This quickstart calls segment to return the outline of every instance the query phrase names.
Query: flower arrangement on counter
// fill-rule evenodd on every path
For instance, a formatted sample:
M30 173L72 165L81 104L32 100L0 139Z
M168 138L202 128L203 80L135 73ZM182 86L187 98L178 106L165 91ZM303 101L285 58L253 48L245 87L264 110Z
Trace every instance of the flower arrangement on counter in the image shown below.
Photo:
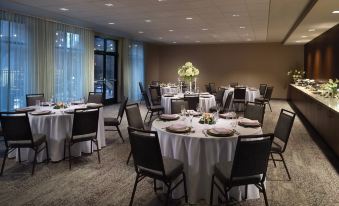
M64 109L68 108L67 105L62 102L60 102L56 104L53 108L54 109Z
M300 79L304 78L305 74L305 72L303 68L295 68L297 69L292 69L288 71L287 75L289 76L293 83L295 83Z
M178 68L178 75L183 78L187 80L192 81L192 78L197 76L199 75L199 71L196 67L195 68L191 62L186 62L184 65Z
M200 124L215 124L215 122L214 115L210 113L203 113L202 116L199 121Z
M323 96L328 97L334 97L339 98L338 93L339 80L337 78L335 81L331 79L328 79L330 80L326 83L321 85L321 89L325 92L322 93Z

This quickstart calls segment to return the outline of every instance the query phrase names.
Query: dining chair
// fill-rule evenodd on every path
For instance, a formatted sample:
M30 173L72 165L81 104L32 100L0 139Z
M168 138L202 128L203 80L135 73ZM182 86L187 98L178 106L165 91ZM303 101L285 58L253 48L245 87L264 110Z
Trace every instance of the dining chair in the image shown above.
M211 94L216 94L217 92L215 83L209 83L210 93Z
M264 195L265 205L268 206L266 191L264 181L265 183L267 169L270 150L274 136L271 132L270 134L239 136L238 138L233 161L222 162L216 163L212 177L211 186L210 201L210 205L214 204L213 203L213 197L214 185L217 188L227 201L229 200L229 195L228 193L233 187L245 185L245 198L247 198L247 185L252 184L256 186L259 190Z
M124 140L119 127L123 118L124 113L126 105L127 105L128 99L129 98L121 98L123 99L121 104L120 105L117 117L105 117L104 120L104 126L114 127L117 129L104 129L107 131L117 131L123 143L124 141Z
M136 128L139 129L145 130L145 125L144 125L140 111L139 105L136 103L132 103L134 104L127 104L125 108L128 125L130 127ZM129 162L132 154L130 150L130 152L126 163L128 165Z
M227 95L227 97L223 106L223 108L221 112L222 113L224 113L229 112L232 101L233 95L234 94L233 91L230 91Z
M206 83L205 88L206 92L207 92L211 94L211 89L208 83L207 85Z
M158 86L160 83L160 81L153 81L152 80L151 85Z
M44 102L45 102L44 94L42 93L40 94L26 94L26 103L27 107L30 106L35 106L37 101Z
M172 191L178 187L182 182L184 187L184 192L185 202L187 203L188 200L186 182L186 177L184 171L184 166L182 162L178 160L165 157L162 156L158 135L157 131L147 131L134 128L128 127L129 136L131 145L132 155L133 155L136 177L130 202L129 205L132 206L137 185L140 181L146 177L152 178L154 183L154 191L156 194L158 190L163 188L161 187L158 188L156 184L156 180L162 181L167 188L167 196L166 200L165 205L167 205L171 195ZM182 177L179 182L177 180L181 175Z
M244 104L245 106L246 100L246 87L238 87L234 88L234 95L233 102L233 106L236 110L235 105L235 104L239 105L240 104Z
M160 105L161 103L161 95L160 86L154 86L150 85L149 88L149 92L151 99L152 105Z
M181 108L183 107L187 110L189 109L188 102L183 99L171 99L171 114L180 114L181 112Z
M198 105L199 105L199 95L184 95L184 102L185 100L188 104L188 109L191 110L196 110Z
M268 86L266 89L264 96L259 98L255 98L256 103L257 102L260 102L264 104L268 104L271 112L272 112L271 105L270 106L270 101L272 96L273 90L273 86Z
M66 146L68 146L69 169L71 169L71 163L72 157L71 152L71 148L73 145L78 143L90 141L91 153L93 152L93 143L95 144L97 148L98 161L100 164L100 155L97 136L98 125L99 113L99 108L95 108L97 109L75 109L74 112L72 132L71 136L67 136L64 142L64 160L66 156Z
M262 97L265 93L267 86L267 84L260 84L259 87L259 92Z
M160 105L152 105L149 100L148 94L146 93L143 94L143 95L147 109L147 111L146 115L144 119L144 123L145 122L148 115L149 113L150 115L150 119L149 123L151 121L154 114L155 113L159 114L164 112L164 107Z
M263 124L265 112L265 104L264 104L257 102L246 102L245 107L244 114L244 118L247 118L253 120L258 120L262 127Z
M222 105L223 103L223 99L225 91L225 88L219 88L215 95L215 97L216 103Z
M89 92L87 103L92 103L101 104L103 101L103 94L100 92Z
M271 153L271 157L273 161L275 168L276 166L276 161L282 161L284 165L286 172L288 176L289 180L291 180L291 177L284 159L283 154L285 152L289 138L293 125L296 114L290 111L283 109L282 108L274 131L274 140L272 144ZM274 159L273 154L277 154L279 155L281 159Z
M235 88L237 85L238 87L238 82L232 82L231 84L230 82L230 87Z
M34 150L34 159L33 161L32 176L34 173L37 160L37 154L38 154L45 149L47 158L47 163L49 162L49 158L48 145L46 135L42 134L32 134L28 116L28 113L8 112L0 112L0 120L3 132L4 139L5 143L5 151L0 175L4 174L3 173L5 164L8 154L12 152L16 149L18 149L19 162L21 163L21 155L20 148L29 148ZM42 144L45 147L41 147Z

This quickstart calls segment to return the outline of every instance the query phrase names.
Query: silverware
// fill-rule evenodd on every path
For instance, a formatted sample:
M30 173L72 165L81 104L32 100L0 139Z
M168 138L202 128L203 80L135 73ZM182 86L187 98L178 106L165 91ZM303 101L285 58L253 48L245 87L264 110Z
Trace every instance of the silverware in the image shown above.
M208 135L205 130L202 130L202 133L206 136L204 137L208 137Z

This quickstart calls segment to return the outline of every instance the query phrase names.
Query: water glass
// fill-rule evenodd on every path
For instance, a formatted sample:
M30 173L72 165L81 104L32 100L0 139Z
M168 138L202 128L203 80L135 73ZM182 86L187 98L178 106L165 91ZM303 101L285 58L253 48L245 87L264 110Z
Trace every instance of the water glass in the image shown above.
M184 105L181 105L181 115L184 116L185 116L186 110Z

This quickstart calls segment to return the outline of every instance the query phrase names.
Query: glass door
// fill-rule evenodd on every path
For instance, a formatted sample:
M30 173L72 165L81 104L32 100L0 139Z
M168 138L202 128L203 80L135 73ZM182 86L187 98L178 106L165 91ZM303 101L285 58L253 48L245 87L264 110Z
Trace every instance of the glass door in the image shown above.
M103 100L105 104L115 103L117 100L117 41L113 40L96 37L95 40L95 59L94 66L95 64L94 73L94 86L95 92L99 92L103 93Z

